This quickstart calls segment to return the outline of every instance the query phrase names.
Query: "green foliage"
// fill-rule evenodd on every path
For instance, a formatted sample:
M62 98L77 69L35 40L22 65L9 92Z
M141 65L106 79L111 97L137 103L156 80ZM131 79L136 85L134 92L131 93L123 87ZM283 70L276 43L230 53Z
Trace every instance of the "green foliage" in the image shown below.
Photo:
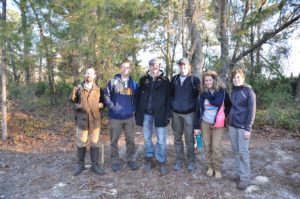
M291 103L284 108L280 108L277 106L272 105L266 110L257 110L255 122L255 127L261 127L267 125L271 126L275 128L281 128L285 129L292 130L300 129L300 112L299 108L296 103Z
M73 87L72 85L65 82L59 82L56 87L57 91L57 95L61 97L65 98L70 95L71 92Z
M258 77L251 79L250 83L254 90L257 96L257 111L255 125L256 127L260 127L265 125L269 125L275 128L282 128L290 130L300 129L300 112L299 105L294 102L293 90L293 86L295 83L295 78L287 78L285 77L281 78L267 79L262 76L258 76Z
M40 97L46 94L48 87L48 83L46 82L39 82L35 84L36 89L35 90L35 95L38 97Z
M260 76L256 76L256 77L251 79L249 82L250 84L254 89L257 96L257 104L259 109L266 109L270 107L271 106L278 106L282 108L286 107L288 105L293 101L294 97L293 94L292 96L293 90L292 85L294 84L295 80L294 78L290 78L284 77L280 78L268 79L266 77Z

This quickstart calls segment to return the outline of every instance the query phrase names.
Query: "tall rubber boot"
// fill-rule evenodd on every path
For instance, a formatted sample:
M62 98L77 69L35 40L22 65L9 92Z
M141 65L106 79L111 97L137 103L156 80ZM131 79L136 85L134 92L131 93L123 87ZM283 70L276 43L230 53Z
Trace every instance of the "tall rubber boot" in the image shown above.
M74 176L78 176L84 169L84 162L86 150L86 147L77 147L77 164L75 169L73 173Z
M92 163L91 170L97 174L100 175L104 175L106 173L104 169L100 167L98 163L99 159L99 147L91 147L90 150L91 159Z

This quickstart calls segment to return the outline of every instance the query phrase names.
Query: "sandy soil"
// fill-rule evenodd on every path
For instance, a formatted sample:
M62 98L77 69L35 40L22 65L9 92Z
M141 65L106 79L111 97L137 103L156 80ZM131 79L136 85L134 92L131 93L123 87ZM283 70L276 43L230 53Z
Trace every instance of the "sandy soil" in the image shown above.
M58 133L44 137L35 138L25 142L25 138L21 137L19 143L1 143L0 148L0 198L70 198L172 198L259 198L300 198L300 147L299 140L287 137L283 138L274 137L265 133L255 132L251 140L251 148L252 184L244 191L237 190L234 179L233 162L234 161L230 143L227 135L224 136L223 147L224 160L223 167L223 180L216 180L205 175L205 160L203 152L197 152L197 170L192 173L187 172L186 167L181 171L177 172L171 169L174 162L174 150L172 132L168 130L168 166L170 171L168 175L160 176L158 171L159 167L155 167L149 174L143 168L144 161L143 157L144 153L143 137L140 128L136 128L136 134L137 152L136 157L141 166L139 170L133 172L127 168L124 158L126 149L124 143L124 136L119 141L122 167L120 172L116 173L111 171L109 159L109 144L107 135L102 135L101 140L104 145L104 162L103 166L108 173L102 177L91 172L88 168L90 164L90 156L86 155L86 170L77 177L72 176L72 171L76 162L75 151L75 139L72 133L63 136Z

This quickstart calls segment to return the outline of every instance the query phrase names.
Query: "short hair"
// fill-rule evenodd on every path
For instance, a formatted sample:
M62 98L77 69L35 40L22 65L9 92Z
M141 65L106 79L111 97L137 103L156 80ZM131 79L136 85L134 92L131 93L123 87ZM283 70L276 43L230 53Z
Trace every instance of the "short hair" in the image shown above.
M236 74L240 74L245 80L246 76L244 69L238 68L236 69L235 69L232 71L231 82Z
M131 61L127 58L126 58L124 59L123 59L120 65L120 67L121 69L122 65L128 63L130 65L131 65Z
M85 72L86 74L87 70L93 70L96 75L96 71L94 67L90 67L86 69Z
M205 84L205 78L206 76L210 76L212 77L214 81L213 82L213 89L217 91L221 89L225 89L226 87L223 81L220 77L216 71L207 71L202 74L202 81L201 88L201 92L207 92L208 90Z

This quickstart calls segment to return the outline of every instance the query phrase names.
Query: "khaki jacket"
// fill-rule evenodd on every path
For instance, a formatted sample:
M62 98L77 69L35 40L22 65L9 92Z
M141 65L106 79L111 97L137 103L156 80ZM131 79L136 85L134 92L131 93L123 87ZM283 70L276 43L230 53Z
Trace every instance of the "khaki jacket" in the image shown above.
M84 130L93 130L101 127L100 106L101 106L100 101L100 89L94 82L92 89L89 91L84 88L83 83L82 83L73 89L73 90L69 98L70 101L75 104L75 114L76 126L81 129Z

